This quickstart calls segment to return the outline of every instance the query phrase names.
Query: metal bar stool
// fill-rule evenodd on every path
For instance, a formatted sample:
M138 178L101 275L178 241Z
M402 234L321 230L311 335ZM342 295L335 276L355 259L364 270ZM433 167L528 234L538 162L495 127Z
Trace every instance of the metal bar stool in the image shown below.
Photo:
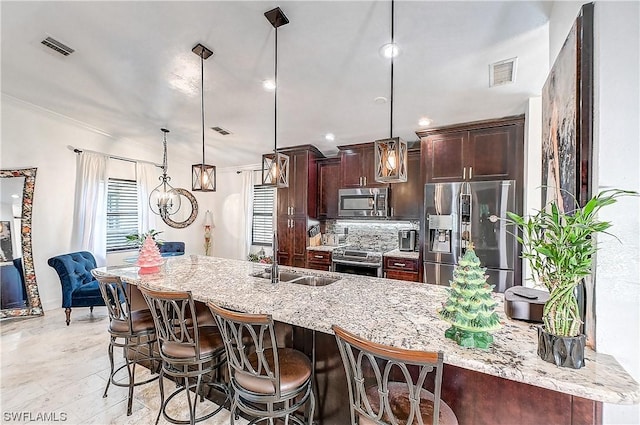
M158 379L159 375L152 376L144 381L135 382L135 366L143 361L155 374L159 368L161 359L154 355L154 346L156 342L156 334L151 312L147 309L131 311L131 305L125 289L125 284L117 277L100 276L96 278L109 315L109 324L110 342L109 346L110 374L103 397L107 397L110 384L129 388L127 411L127 415L131 415L132 409L133 390L135 386L142 385ZM123 349L125 364L114 370L114 347L119 347ZM128 378L127 382L116 381L116 374L124 368L128 369ZM146 347L146 352L140 352L143 347Z
M217 322L225 344L231 385L233 392L233 400L231 410L231 424L233 425L237 407L244 413L255 418L248 423L253 424L266 420L273 425L273 418L284 418L285 424L292 423L302 425L306 422L292 414L307 402L306 416L308 424L312 424L315 407L315 401L312 385L312 368L310 360L302 352L289 348L277 348L273 319L270 315L248 314L231 311L209 303L210 308Z
M458 425L457 418L449 406L440 398L443 364L443 352L424 352L403 349L371 342L354 335L335 325L332 328L335 334L347 376L351 409L351 423L363 425L431 424L436 425ZM434 393L423 388L428 375L435 370ZM412 377L408 366L417 366L417 374Z
M160 291L141 286L139 288L150 308L157 333L159 350L162 361L160 384L161 406L156 420L158 424L161 414L168 421L175 424L193 424L210 418L222 410L230 399L228 387L221 379L220 369L225 363L225 347L217 327L209 325L199 325L199 315L190 291ZM204 377L209 381L205 383L216 389L225 395L225 400L219 407L208 414L196 418L196 411L199 394L202 402L205 396L201 393ZM186 393L189 409L189 421L169 416L166 409L172 399L183 391ZM179 387L165 399L163 380L165 376L174 378ZM191 390L195 391L192 398Z

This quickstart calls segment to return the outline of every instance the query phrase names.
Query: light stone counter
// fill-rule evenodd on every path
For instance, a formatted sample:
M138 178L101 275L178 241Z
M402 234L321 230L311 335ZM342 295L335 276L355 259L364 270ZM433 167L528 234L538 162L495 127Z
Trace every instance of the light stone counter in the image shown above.
M419 258L419 252L413 251L401 251L398 249L393 249L395 250L385 252L383 255L385 257L401 258L405 259L418 260Z
M335 249L341 247L348 246L346 245L319 245L317 246L307 246L306 249L309 250L320 251L327 252L331 252Z
M585 355L586 366L578 370L557 367L538 358L537 353L537 334L535 326L507 319L504 314L501 294L494 295L499 304L497 309L504 327L494 333L494 343L489 350L463 348L443 336L448 324L438 318L436 310L446 298L445 287L352 275L298 269L306 274L323 275L339 275L343 279L324 287L311 287L285 282L273 285L267 280L248 276L262 266L251 262L200 256L168 258L161 273L138 276L137 267L122 266L96 269L96 274L105 273L121 276L127 283L142 283L156 289L175 290L191 290L196 300L213 302L229 308L252 313L270 313L275 320L331 334L331 325L336 324L371 341L416 350L443 350L445 363L455 366L605 403L631 404L640 403L640 390L638 385L613 357L588 350Z

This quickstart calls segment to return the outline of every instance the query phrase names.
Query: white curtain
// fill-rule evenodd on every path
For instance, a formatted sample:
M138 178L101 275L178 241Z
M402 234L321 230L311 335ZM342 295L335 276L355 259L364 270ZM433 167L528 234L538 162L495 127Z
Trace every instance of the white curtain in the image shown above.
M250 170L242 171L242 204L240 209L244 214L243 220L244 236L241 240L242 245L240 248L241 259L246 260L250 251L252 236L253 199L254 172Z
M156 215L151 212L149 204L149 196L151 192L160 182L158 178L161 170L153 164L142 162L136 162L136 174L137 192L139 212L138 217L138 234L146 233L152 229L156 230Z
M96 259L98 267L106 265L106 230L107 188L108 176L107 171L108 157L104 155L90 152L83 152L78 155L76 163L76 178L74 212L71 247L75 251L85 250L91 252Z

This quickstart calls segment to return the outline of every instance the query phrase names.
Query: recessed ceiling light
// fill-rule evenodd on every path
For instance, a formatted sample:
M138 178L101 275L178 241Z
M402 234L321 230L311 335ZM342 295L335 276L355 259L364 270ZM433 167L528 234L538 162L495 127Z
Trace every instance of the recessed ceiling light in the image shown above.
M381 54L386 58L397 57L399 53L399 48L397 44L393 43L389 43L384 45L380 48L380 54Z
M13 194L10 196L14 199L18 199L20 196L17 194Z
M432 120L426 117L423 117L419 119L418 124L419 126L424 127L429 126L432 122Z
M383 104L387 102L387 98L383 96L379 96L379 97L374 98L374 102L377 104Z
M268 91L273 91L277 88L276 87L275 81L271 80L264 80L262 83L264 89Z
M335 139L335 135L332 133L328 133L325 135L325 139L328 141L334 141Z

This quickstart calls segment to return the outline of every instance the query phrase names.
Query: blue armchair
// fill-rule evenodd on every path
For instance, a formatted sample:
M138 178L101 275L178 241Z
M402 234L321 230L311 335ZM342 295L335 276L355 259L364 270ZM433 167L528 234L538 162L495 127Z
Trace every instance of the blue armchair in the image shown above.
M185 242L164 242L159 248L160 252L162 256L175 256L184 255L185 251Z
M57 256L53 257L48 260L48 264L55 269L60 279L62 290L62 305L65 309L67 327L70 322L71 307L90 307L91 313L94 306L104 306L105 304L100 291L98 281L91 275L91 270L97 267L95 258L90 252L82 251Z

